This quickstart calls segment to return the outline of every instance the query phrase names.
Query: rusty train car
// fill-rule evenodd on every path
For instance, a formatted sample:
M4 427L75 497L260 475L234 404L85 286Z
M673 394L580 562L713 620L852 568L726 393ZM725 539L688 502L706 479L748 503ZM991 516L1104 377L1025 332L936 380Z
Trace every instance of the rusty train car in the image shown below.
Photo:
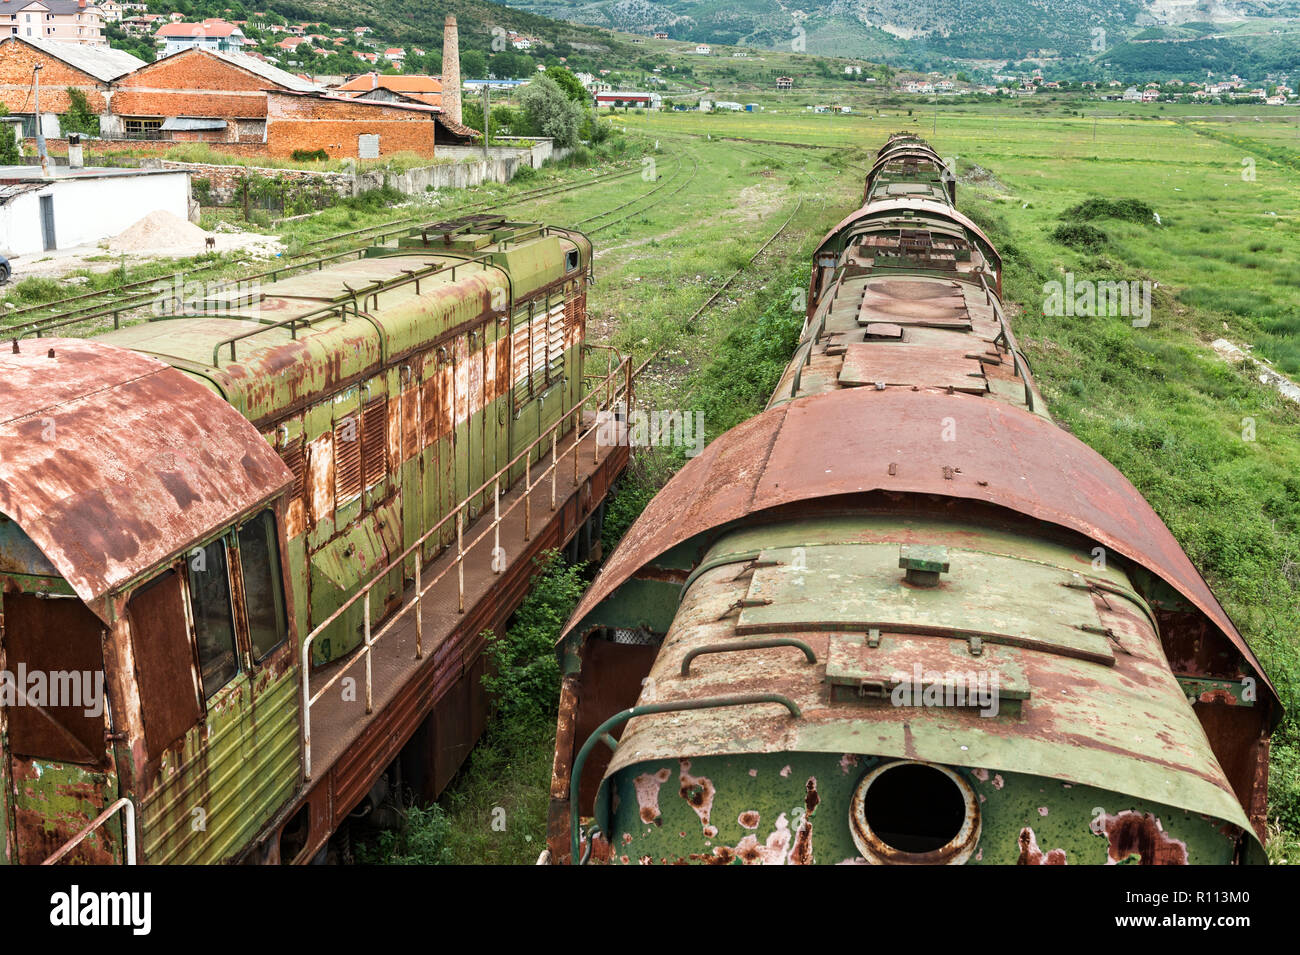
M1270 733L1281 715L1277 695L1253 653L1157 514L1113 465L1052 422L1002 306L1000 255L986 234L956 207L955 180L926 142L899 134L881 149L866 181L864 204L827 233L812 261L807 315L799 345L765 411L720 437L669 481L626 535L565 628L557 649L564 670L546 855L553 863L864 864L1157 864L1262 862Z
M327 859L330 838L347 819L392 807L394 794L435 795L448 781L482 730L488 704L483 689L485 631L502 631L527 589L537 553L566 545L576 558L590 552L608 489L626 461L626 448L597 448L592 420L600 403L627 400L631 366L606 355L587 379L585 317L593 249L581 232L479 215L418 230L392 245L263 286L167 291L158 319L89 339L29 339L7 343L0 360L0 841L5 862L288 863Z

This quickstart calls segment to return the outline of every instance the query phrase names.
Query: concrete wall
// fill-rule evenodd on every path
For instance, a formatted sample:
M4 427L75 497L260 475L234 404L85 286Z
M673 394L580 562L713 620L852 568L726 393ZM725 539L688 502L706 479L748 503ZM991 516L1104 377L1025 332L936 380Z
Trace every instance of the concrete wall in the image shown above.
M117 234L155 210L166 210L182 220L188 220L189 173L177 171L169 174L56 179L16 196L0 207L0 233L6 254L37 257L44 252L40 196L51 196L53 200L56 248L61 249L94 243Z
M437 152L439 158L450 158L458 161L413 169L401 173L365 172L358 176L357 190L362 191L388 185L407 195L421 195L431 190L468 188L486 182L509 182L519 169L526 166L536 168L548 159L558 160L569 154L569 149L555 147L550 139L541 139L530 147L488 146L489 159L483 160L483 147L439 146Z
M141 160L141 167L148 168L184 170L196 179L209 180L212 198L219 204L231 204L235 202L240 183L247 174L296 182L314 182L331 188L342 197L349 197L355 194L354 176L348 173L324 172L312 171L181 162L163 159L148 158Z

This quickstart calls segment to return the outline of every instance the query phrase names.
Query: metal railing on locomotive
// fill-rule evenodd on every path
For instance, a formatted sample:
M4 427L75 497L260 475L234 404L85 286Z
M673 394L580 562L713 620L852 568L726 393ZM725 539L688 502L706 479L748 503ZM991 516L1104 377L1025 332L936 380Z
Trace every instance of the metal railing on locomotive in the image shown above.
M424 658L422 597L454 569L457 575L458 613L465 613L464 558L491 536L494 555L500 552L500 526L504 518L522 505L524 512L524 541L531 539L533 491L550 475L550 510L556 510L559 467L566 456L572 453L575 486L579 480L580 452L583 442L601 427L600 411L613 411L620 399L632 405L634 376L631 358L618 357L617 366L611 349L608 371L587 394L524 449L380 571L308 635L301 648L302 767L304 779L311 779L311 706L350 671L356 660L341 668L313 693L310 685L311 649L317 637L358 601L363 601L363 641L356 651L364 657L366 714L373 713L372 653L376 643L414 610L416 639L415 660ZM442 532L454 518L456 537L456 557L428 583L423 580L421 555L415 559L413 596L387 620L377 632L372 632L370 591L423 546L426 541ZM486 527L466 545L465 538L466 514L471 502L483 496L489 489L493 490L493 517ZM503 510L501 506L502 481L521 460L524 465L524 493ZM531 454L549 440L551 446L549 464L539 473L535 473ZM572 445L560 451L558 444L559 429L571 418L574 426ZM582 429L582 415L595 398L597 415L590 427ZM592 464L600 462L601 442L597 438L592 447ZM493 561L493 572L498 575L506 569L506 563ZM588 350L608 346L584 345Z
M42 865L53 865L58 863L93 832L101 827L120 811L124 813L124 865L136 865L135 805L129 797L120 797L66 842L58 850L43 861Z

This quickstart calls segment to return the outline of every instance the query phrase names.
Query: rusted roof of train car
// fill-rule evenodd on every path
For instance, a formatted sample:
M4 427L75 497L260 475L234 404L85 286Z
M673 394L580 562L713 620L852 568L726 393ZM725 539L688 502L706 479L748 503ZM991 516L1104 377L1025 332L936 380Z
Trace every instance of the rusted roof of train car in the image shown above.
M200 383L155 359L91 340L43 339L24 343L16 355L7 345L0 353L0 509L16 522L84 601L90 603L274 496L293 481L291 472L246 419Z
M818 245L817 255L840 233L860 220L875 219L908 211L950 219L973 233L987 247L984 251L996 271L1000 271L1002 266L1000 254L985 232L967 216L952 206L935 200L911 197L903 197L895 199L876 201L851 213L830 229Z
M682 469L653 500L627 534L570 619L566 633L645 564L696 535L762 511L801 501L876 491L930 495L988 503L1080 533L1149 570L1179 592L1234 644L1276 701L1276 693L1256 657L1164 523L1131 483L1101 455L1051 422L1021 409L971 395L851 388L796 400L773 408L722 435ZM939 440L948 418L957 440Z

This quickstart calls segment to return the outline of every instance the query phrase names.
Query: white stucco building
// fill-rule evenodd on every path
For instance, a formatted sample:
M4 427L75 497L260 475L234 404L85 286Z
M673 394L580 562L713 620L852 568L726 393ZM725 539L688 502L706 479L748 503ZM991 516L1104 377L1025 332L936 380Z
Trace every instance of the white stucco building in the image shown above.
M115 236L151 212L164 209L183 220L188 219L190 190L189 172L177 170L150 170L88 167L77 169L50 165L50 177L42 177L40 165L0 167L0 251L9 257L36 256L44 252L97 243L101 239Z

